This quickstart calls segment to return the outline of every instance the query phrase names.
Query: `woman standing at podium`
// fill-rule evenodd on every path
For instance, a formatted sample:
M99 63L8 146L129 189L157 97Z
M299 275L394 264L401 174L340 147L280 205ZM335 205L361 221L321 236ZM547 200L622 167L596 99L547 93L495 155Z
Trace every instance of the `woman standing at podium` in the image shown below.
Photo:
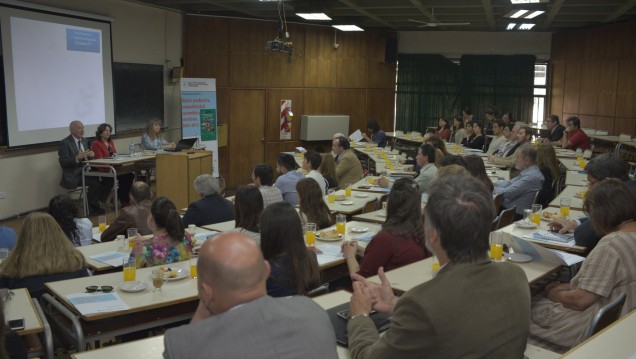
M108 123L104 123L99 125L96 132L96 138L91 145L91 149L95 154L95 159L114 157L112 156L118 153L111 138L112 127ZM117 175L118 185L117 195L123 207L124 207L129 205L129 193L135 176L131 173ZM103 177L100 179L105 183L112 187L113 183L113 178ZM105 168L99 168L99 172L108 172L109 170Z
M145 131L142 135L141 140L141 146L143 150L172 150L177 146L173 143L171 143L160 137L161 127L161 120L154 118L149 121Z

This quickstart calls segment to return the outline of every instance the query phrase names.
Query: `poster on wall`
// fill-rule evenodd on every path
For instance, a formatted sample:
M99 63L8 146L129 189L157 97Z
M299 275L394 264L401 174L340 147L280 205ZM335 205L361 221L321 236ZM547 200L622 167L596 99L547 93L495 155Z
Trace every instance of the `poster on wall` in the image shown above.
M181 95L182 129L182 134L183 138L193 138L195 137L199 139L199 147L203 147L213 153L213 176L219 177L218 164L217 112L216 91L216 80L207 78L182 78L180 83Z
M291 140L291 130L293 113L292 110L292 101L283 99L280 103L280 140Z

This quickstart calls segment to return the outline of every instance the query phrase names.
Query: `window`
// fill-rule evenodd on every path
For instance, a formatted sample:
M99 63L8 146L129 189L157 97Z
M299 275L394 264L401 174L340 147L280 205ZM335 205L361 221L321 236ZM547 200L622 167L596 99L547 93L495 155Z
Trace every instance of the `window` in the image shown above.
M542 63L540 64L535 64L534 89L534 99L532 121L530 122L540 125L542 124L545 116L545 100L547 96L547 63Z

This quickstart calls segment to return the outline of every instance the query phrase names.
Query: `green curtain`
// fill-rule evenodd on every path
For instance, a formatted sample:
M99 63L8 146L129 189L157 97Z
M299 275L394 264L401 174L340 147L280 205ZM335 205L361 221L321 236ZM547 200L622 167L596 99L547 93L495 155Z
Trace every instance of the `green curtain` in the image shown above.
M426 132L426 127L437 125L439 117L451 115L457 113L460 86L459 79L459 67L441 55L405 54L398 54L398 71L396 105L396 128L401 130Z
M532 55L463 55L460 61L461 85L461 107L469 106L478 119L483 119L485 110L489 108L498 108L500 115L511 111L514 121L528 122L532 117L533 106L534 68L536 57Z

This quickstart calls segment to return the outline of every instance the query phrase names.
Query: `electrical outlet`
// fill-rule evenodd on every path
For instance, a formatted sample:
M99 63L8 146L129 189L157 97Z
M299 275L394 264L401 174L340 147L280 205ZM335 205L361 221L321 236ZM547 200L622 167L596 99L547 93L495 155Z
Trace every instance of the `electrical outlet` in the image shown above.
M6 193L4 192L0 192L0 199L5 199L6 197Z

